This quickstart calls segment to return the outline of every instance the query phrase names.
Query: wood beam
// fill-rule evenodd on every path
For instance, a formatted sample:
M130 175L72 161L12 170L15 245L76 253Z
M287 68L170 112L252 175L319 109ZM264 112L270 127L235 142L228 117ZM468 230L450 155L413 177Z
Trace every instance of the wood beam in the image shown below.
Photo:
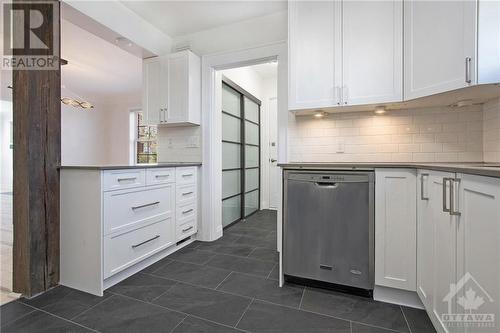
M41 70L13 68L13 121L14 131L13 170L13 222L14 226L13 269L13 290L28 297L38 294L58 284L59 280L59 167L61 159L61 124L60 107L61 84L59 59L60 55L60 28L59 1L52 0L57 12L51 11L51 7L33 7L42 13L44 24L39 28L44 44L51 45L58 64L55 69ZM31 51L13 49L14 56L24 56ZM23 30L13 28L14 40L16 32ZM25 30L29 22L25 22Z

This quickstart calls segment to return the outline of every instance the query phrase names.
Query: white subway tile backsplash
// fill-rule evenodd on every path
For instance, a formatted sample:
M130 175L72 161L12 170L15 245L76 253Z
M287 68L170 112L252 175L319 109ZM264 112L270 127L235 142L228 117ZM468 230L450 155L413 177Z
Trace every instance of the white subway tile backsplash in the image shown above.
M484 116L483 125L483 135L484 157L485 162L500 163L500 99L497 99L484 104L483 109Z
M290 160L296 162L439 162L451 162L470 161L479 162L483 160L483 143L496 138L496 134L483 134L483 111L481 105L458 109L446 107L442 108L402 110L389 111L385 116L375 116L370 112L362 112L343 114L332 114L322 119L315 119L310 116L289 117L289 144ZM345 153L336 153L336 140L342 140L345 144ZM496 125L496 118L493 111L488 110L489 117ZM492 149L497 149L494 142L487 146ZM491 151L489 156L495 156L496 151ZM490 125L494 129L500 129L500 126Z

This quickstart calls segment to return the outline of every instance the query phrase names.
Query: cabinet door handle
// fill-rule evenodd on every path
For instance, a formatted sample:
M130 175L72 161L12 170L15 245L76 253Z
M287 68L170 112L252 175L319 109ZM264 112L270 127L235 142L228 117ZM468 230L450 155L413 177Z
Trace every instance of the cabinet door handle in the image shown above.
M132 210L134 210L147 207L159 204L160 202L161 201L157 201L155 202L154 202L142 205L132 207L131 206Z
M182 193L182 196L186 196L194 193L191 191L189 192Z
M336 86L335 89L335 93L336 97L335 95L337 101L337 105L341 105L341 88L338 86Z
M154 177L158 179L161 178L167 178L171 175L168 174L164 174L166 175L157 175Z
M421 174L421 200L429 200L429 197L425 197L424 194L424 177L428 177L430 175L428 174Z
M160 123L163 123L163 108L160 108L159 111L159 117Z
M449 182L451 187L451 182L450 184L451 178L443 178L443 189L442 187L443 193L443 212L450 213L450 209L447 206L447 197L448 199L447 192L447 185Z
M132 181L137 179L137 177L130 177L126 178L118 178L117 180L118 182L127 181Z
M189 174L182 174L182 177L189 177L194 175L191 173Z
M145 244L157 239L161 236L159 235L154 236L156 237L152 237L152 238L137 244L130 246L134 249Z
M459 184L460 184L460 179L450 179L450 215L456 216L460 216L461 214L461 212L457 211L455 205L455 200L456 202L455 195L456 191L455 186Z
M343 94L343 99L342 97L344 105L347 105L348 103L348 88L349 87L345 86L342 88Z
M182 211L182 214L186 214L191 212L195 209L189 209L185 211Z
M182 232L186 232L194 228L192 227L194 226L191 226L185 229L182 229Z
M472 82L471 76L471 64L472 58L470 57L466 57L465 60L465 82L469 84Z

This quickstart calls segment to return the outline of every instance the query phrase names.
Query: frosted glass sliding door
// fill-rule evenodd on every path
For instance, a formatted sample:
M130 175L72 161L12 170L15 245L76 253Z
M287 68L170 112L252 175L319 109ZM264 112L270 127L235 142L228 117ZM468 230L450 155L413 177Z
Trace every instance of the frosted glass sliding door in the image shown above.
M222 87L222 218L223 228L250 215L259 209L260 195L260 101L240 87L225 78Z

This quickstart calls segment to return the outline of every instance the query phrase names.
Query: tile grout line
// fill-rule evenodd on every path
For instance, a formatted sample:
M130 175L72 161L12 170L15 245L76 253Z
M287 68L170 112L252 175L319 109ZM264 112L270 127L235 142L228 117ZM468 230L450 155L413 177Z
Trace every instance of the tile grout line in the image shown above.
M350 333L353 333L353 328L352 321L349 321L350 329Z
M31 311L19 317L14 320L10 321L8 324L4 325L3 326L0 322L0 326L3 327L19 320L20 319L25 317L30 314L34 312L38 309L21 302L19 302L16 300L12 301L15 302L19 304L25 305L31 308ZM2 307L10 303L10 302L2 305ZM1 332L1 328L0 330Z
M164 295L171 290L171 289L179 284L179 282L175 281L173 282L176 282L172 285L165 291L156 297L152 299L151 299L150 303L154 304L153 303L154 301L158 299L162 296Z
M74 316L70 318L70 320L74 320L75 319L81 315L87 312L95 307L100 304L113 297L115 295L111 293L110 292L110 296L105 298L101 300L96 304L95 304L87 309Z
M39 308L37 308L28 304L24 304L36 310L44 313L48 315L59 319L73 324L80 327L90 330L97 333L101 333L100 332L96 330L73 321L74 320L67 319L54 314ZM19 321L17 320L13 321L15 322ZM31 311L34 312L36 311Z
M409 330L409 333L412 333L412 330L407 319L403 309L401 305L399 305L400 310L405 320L405 322Z
M171 333L175 331L175 329L176 329L184 322L187 317L188 319L188 316L184 317L177 325L174 325L176 326L171 329L169 333Z
M225 280L223 280L216 286L214 290L220 291L218 289L229 277L230 276L234 273L233 272L232 270L224 279Z
M302 305L302 303L306 289L306 287L304 287L303 290L301 297L301 299L299 305L299 309L301 309Z
M269 279L274 269L276 268L277 264L275 264L267 276L266 279Z
M237 327L248 310L253 303L255 299L256 298L252 298L250 302L242 314L237 322L234 326L234 328L238 328Z

